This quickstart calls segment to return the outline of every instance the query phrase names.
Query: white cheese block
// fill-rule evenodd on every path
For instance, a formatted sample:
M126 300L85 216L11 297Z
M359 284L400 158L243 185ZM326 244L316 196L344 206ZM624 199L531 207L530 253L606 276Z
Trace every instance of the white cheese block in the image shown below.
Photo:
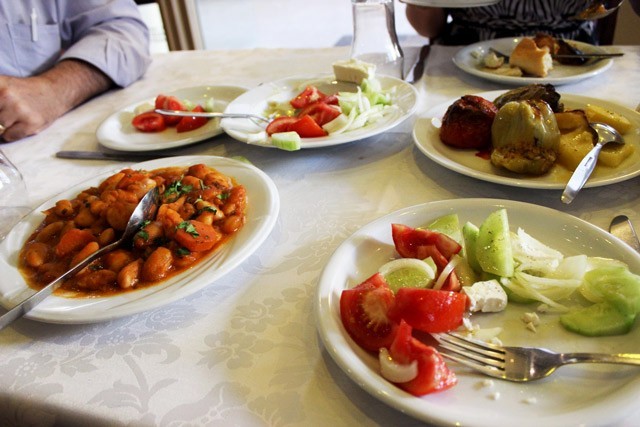
M334 74L337 80L341 81L357 83L359 86L365 78L366 79L374 77L376 68L375 64L369 63L352 58L347 60L336 61L333 65Z
M466 286L461 289L464 291L469 298L470 302L470 311L475 312L479 311L484 312L498 312L503 310L506 308L508 299L504 290L496 280L490 280L486 281L477 282L471 286Z

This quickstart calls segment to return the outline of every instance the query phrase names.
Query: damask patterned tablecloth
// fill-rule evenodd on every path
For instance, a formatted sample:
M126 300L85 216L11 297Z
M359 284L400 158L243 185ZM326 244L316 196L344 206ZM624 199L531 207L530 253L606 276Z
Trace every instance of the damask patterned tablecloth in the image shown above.
M411 134L414 117L381 136L339 146L293 152L267 149L237 142L224 135L178 151L182 154L243 156L274 179L281 198L281 212L274 231L250 258L226 276L189 297L157 309L108 322L85 325L53 325L22 319L0 334L0 425L48 426L55 425L115 425L150 426L207 425L278 426L417 425L421 423L379 402L350 380L329 357L318 337L314 315L315 290L322 268L340 243L363 225L397 209L429 201L473 197L501 198L535 203L568 212L605 229L613 215L625 214L640 226L640 188L638 178L615 185L585 190L570 206L560 203L560 191L526 190L476 180L445 169L428 159L414 146ZM75 109L36 137L1 146L25 176L30 206L36 206L66 188L98 174L135 163L65 160L54 157L58 150L99 149L94 131L113 111L165 91L206 84L235 84L250 87L290 75L331 72L331 63L348 55L346 48L304 50L196 51L158 55L145 78L125 90L114 90ZM469 93L502 88L463 73L449 60L456 49L434 47L423 78L417 85L421 97L417 115L436 104ZM618 47L626 54L601 76L562 87L562 92L611 99L633 110L640 101L640 47Z

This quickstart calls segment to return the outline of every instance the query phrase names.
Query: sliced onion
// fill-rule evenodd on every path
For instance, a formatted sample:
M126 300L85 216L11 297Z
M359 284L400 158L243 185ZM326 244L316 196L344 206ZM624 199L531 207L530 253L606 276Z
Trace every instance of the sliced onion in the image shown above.
M463 259L457 255L453 255L437 279L433 287L434 290L440 290L444 284L444 283L451 273L460 262Z
M395 383L404 383L412 380L418 376L418 364L416 359L409 364L399 364L393 360L387 349L383 347L379 352L379 358L382 376L389 381Z

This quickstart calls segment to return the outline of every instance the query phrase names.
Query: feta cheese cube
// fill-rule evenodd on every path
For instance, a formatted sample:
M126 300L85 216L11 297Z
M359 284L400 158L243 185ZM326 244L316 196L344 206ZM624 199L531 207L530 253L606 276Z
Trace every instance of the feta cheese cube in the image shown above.
M486 281L477 282L471 286L466 286L462 288L463 292L469 297L470 303L470 311L475 312L479 311L484 312L498 312L504 310L506 307L508 299L506 293L497 280L490 280Z
M333 65L334 74L337 80L348 82L352 82L360 85L363 80L374 77L376 68L375 64L372 64L352 58L353 59L336 61Z

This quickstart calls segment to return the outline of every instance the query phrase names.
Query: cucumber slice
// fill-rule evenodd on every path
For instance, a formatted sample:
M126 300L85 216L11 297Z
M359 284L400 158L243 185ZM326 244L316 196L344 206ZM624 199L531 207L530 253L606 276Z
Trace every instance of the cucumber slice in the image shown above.
M470 267L477 273L482 273L482 268L481 268L476 255L476 250L477 240L479 233L479 229L475 224L468 222L463 225L462 230L462 236L464 251L467 261Z
M560 323L568 330L586 336L599 336L620 335L628 333L631 329L634 323L636 315L622 312L613 305L607 302L602 302L583 308L574 310L560 316Z
M428 229L442 233L450 237L460 244L462 245L463 241L462 236L462 232L460 227L459 218L457 214L453 213L438 218L428 225Z
M274 146L281 149L288 151L292 151L299 150L301 146L301 139L297 132L291 131L289 132L283 132L275 133L271 135L271 141Z
M401 258L389 262L380 267L379 271L384 277L391 290L395 293L402 287L423 288L427 288L432 287L436 276L437 268L434 261L430 257L424 260L412 258Z
M605 301L614 306L623 313L635 314L640 312L640 277L630 272L626 266L614 265L615 266L599 267L594 269L586 273L580 291L584 297L593 302L598 302Z
M480 227L476 244L476 255L479 264L483 271L503 277L511 277L514 273L514 262L513 258L507 213L506 209L501 209L491 213L485 220Z

